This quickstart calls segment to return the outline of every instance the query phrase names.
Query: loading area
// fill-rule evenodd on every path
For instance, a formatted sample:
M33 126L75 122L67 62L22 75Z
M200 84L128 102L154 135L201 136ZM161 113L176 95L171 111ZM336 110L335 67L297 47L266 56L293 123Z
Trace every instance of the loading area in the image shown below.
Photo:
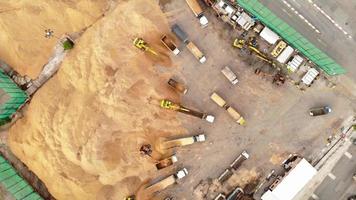
M343 120L352 115L351 107L354 106L342 87L330 87L330 82L322 76L305 90L301 90L296 85L293 77L287 78L284 84L280 85L273 84L273 77L266 75L262 76L255 73L257 68L267 69L274 73L278 73L278 68L273 67L267 62L258 58L253 54L245 54L239 49L233 47L233 42L245 31L240 27L235 28L216 16L216 12L211 8L206 7L204 13L209 21L209 25L203 28L190 9L185 1L160 1L161 7L167 15L170 26L177 24L204 54L206 58L204 64L198 61L177 37L175 41L181 51L178 56L171 56L173 62L179 66L175 75L188 87L188 91L182 98L182 103L188 107L192 107L215 116L215 120L213 124L181 114L178 115L191 135L201 133L206 134L206 141L177 149L176 155L179 159L177 166L185 166L190 174L177 186L171 187L159 193L159 197L173 196L179 199L214 199L220 192L229 193L237 187L243 188L248 185L256 184L268 174L270 170L280 165L282 161L292 153L296 153L307 159L312 160L327 143L327 138L331 135L337 134ZM244 127L237 123L230 115L210 98L215 91L232 107L236 109L246 121ZM244 150L248 151L249 157L237 170L232 170L233 174L224 184L217 183L219 177ZM308 112L310 108L326 105L332 106L333 112L328 115L319 117L311 117ZM237 75L238 83L233 85L221 71L226 65ZM274 48L265 41L257 37L257 42L265 55ZM301 76L295 75L300 80L306 71Z

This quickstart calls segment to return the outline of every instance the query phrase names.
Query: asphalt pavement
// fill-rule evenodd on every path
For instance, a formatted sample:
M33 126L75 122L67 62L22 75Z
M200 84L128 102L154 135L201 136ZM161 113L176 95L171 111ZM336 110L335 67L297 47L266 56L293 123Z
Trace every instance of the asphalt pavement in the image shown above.
M356 145L351 145L349 148L340 159L337 163L333 169L314 192L313 197L310 197L309 200L343 200L347 199L347 197L352 195L356 195L356 181L352 179L352 174L356 172Z
M356 68L354 64L356 60L354 53L356 50L356 20L353 15L356 11L356 1L346 0L340 0L336 1L332 0L317 0L313 1L309 0L260 0L261 2L283 20L294 28L311 42L327 54L348 71L346 75L354 81L356 81ZM316 28L314 29L305 21L306 20ZM317 9L318 6L323 12ZM329 19L326 15L327 15L331 18ZM344 30L347 34L345 36Z

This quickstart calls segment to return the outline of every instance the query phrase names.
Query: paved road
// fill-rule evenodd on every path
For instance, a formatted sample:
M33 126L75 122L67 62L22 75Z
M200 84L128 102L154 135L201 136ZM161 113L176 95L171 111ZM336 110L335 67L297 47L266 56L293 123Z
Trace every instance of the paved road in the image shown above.
M329 175L328 175L314 193L318 198L314 198L314 199L325 200L333 199L334 200L344 200L352 194L356 194L356 181L352 180L352 175L356 170L356 145L351 145L348 150L340 159ZM309 200L313 200L311 197Z
M351 39L341 31L328 19L309 2L309 0L286 0L294 9L320 31L320 33L318 33L312 28L283 2L282 0L259 0L265 5L286 22L297 30L315 45L325 52L334 59L348 71L347 76L355 81L356 81L356 68L354 64L356 60L354 53L356 50L356 19L353 17L356 10L356 1L344 0L335 1L333 0L315 0L314 3L322 8L330 17L334 19L335 23L339 24L345 31L349 33L352 38Z

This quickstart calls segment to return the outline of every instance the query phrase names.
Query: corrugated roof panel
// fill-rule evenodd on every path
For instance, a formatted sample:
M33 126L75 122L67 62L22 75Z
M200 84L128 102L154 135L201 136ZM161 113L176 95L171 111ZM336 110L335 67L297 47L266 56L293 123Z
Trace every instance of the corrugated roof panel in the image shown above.
M329 75L335 75L342 74L347 71L332 59L305 38L293 28L291 27L281 19L274 14L267 8L257 0L235 0L238 4L257 18L271 29L277 33L288 42L290 43L290 45L297 49L303 54ZM325 61L318 60L326 56L330 59L327 64Z

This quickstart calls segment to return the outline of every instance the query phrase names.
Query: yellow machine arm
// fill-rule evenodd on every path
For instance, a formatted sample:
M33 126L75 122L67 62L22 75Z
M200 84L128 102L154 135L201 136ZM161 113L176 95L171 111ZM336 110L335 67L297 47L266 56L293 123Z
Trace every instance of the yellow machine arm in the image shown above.
M153 54L154 55L158 55L154 50L150 48L148 44L141 38L135 38L133 42L134 46L143 51L147 51Z
M180 105L173 102L169 100L163 99L162 101L161 99L160 106L163 108L176 111L185 112L190 112L192 111L188 109L181 106Z

